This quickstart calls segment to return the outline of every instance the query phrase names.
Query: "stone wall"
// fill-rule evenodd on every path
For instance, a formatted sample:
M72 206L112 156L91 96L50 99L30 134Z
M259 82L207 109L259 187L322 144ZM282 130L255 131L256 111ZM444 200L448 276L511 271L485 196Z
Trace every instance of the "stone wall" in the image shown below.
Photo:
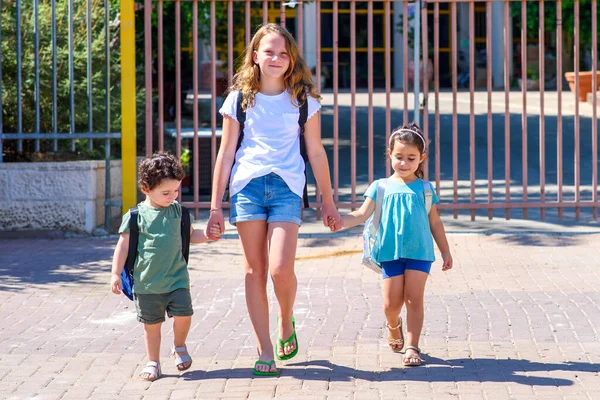
M105 175L105 161L74 161L70 162L8 163L0 163L0 232L51 231L90 233L97 227L104 225ZM111 161L111 200L121 201L121 160ZM121 213L120 207L111 207L111 219L120 217Z

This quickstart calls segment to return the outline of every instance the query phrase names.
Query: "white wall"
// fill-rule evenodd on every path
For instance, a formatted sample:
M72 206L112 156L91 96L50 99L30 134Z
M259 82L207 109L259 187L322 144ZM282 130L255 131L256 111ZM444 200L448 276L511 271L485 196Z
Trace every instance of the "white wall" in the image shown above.
M91 233L94 228L104 224L105 176L105 161L74 161L72 162L9 163L0 163L0 231L27 231L54 230ZM121 200L121 161L111 161L111 200ZM120 208L113 207L111 217L116 219L121 213Z

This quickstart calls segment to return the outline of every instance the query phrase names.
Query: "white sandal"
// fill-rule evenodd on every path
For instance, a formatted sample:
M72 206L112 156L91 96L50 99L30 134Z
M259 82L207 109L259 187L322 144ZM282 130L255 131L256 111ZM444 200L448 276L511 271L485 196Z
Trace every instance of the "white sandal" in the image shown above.
M192 357L188 354L186 345L182 346L173 346L171 353L171 356L175 357L175 364L178 371L184 371L190 368L192 364ZM181 364L182 365L186 363L190 364L186 367L180 368ZM187 353L180 356L176 353Z
M161 374L161 370L160 365L158 362L153 361L149 361L139 375L140 379L152 382L159 378ZM149 374L149 377L145 378L146 377L142 377L143 374Z

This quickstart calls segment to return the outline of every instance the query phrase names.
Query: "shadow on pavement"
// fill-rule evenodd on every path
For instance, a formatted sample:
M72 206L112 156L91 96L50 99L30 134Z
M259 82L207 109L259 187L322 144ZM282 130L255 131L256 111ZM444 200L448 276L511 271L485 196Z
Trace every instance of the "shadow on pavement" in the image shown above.
M111 269L103 260L111 260L117 239L76 238L72 239L19 241L7 240L0 241L0 291L19 291L30 285L39 285L57 283L75 283L79 284L94 282L99 273L105 273Z
M532 373L539 372L545 373L555 371L589 372L597 374L600 370L600 365L591 363L573 362L559 364L532 362L525 360L479 358L475 359L466 358L445 360L423 355L426 364L422 367L393 368L389 371L379 372L360 370L334 364L326 360L317 360L306 362L287 364L288 367L305 367L301 369L282 367L280 376L288 376L303 380L342 382L348 382L357 379L376 382L387 381L457 382L511 382L531 386L570 386L574 384L573 380L551 377L533 376ZM251 367L235 369L204 371L193 371L182 375L185 380L225 379L244 379L254 377Z

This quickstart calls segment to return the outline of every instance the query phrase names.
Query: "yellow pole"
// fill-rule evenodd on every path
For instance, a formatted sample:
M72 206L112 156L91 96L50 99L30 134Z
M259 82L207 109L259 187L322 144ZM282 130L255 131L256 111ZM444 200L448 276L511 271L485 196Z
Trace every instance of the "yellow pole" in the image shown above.
M134 0L120 0L120 19L121 71L122 103L121 107L122 117L121 147L122 155L122 209L124 214L137 203L136 172L136 84L135 61L135 25Z

